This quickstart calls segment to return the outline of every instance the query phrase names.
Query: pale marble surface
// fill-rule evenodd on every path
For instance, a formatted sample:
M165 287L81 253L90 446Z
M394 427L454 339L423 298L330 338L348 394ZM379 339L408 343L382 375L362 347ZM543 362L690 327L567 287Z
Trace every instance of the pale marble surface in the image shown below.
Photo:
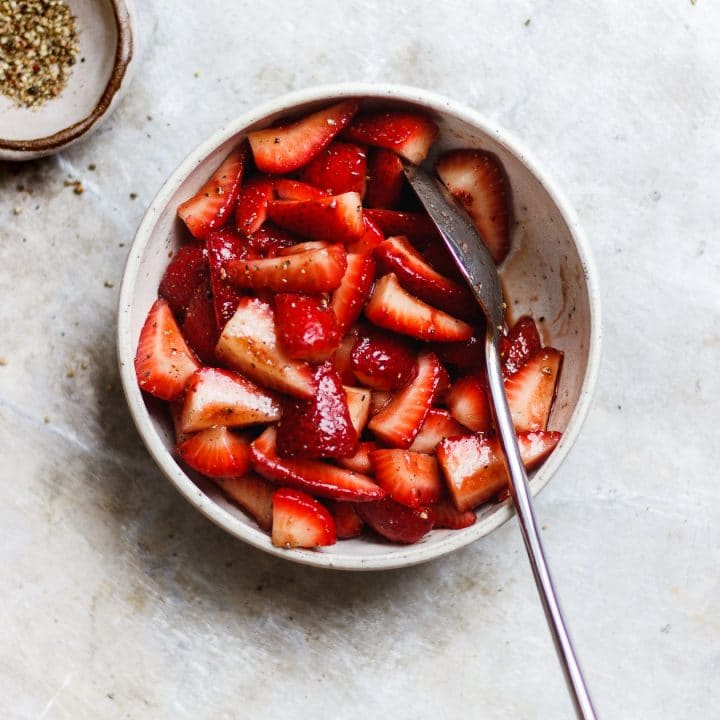
M312 84L350 79L396 81L424 86L475 106L525 140L575 203L595 251L602 282L606 333L597 399L579 442L537 505L555 574L602 718L713 718L720 712L720 509L717 474L720 325L717 170L720 165L720 8L711 0L568 2L366 2L184 3L158 0L137 4L144 57L129 93L102 132L60 157L26 166L0 166L0 354L8 363L0 368L0 596L0 705L3 718L293 718L568 718L572 715L514 522L473 546L426 566L374 575L332 574L269 558L226 536L193 510L161 477L138 442L120 392L114 354L115 302L124 257L144 208L169 171L209 132L261 99ZM67 176L83 180L82 196L63 184Z

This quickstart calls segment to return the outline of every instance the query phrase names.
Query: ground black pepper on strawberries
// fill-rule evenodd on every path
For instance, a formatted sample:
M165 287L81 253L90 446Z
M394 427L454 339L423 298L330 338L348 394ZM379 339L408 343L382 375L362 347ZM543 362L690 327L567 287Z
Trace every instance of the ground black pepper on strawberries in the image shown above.
M0 92L9 97L19 106L38 107L61 93L67 83L71 68L75 63L79 48L75 20L65 0L0 0Z

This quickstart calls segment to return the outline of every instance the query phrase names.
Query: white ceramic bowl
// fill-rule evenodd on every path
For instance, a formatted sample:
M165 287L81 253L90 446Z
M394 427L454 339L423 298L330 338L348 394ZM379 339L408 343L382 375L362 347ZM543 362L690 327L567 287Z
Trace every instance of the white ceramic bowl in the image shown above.
M17 107L9 98L0 95L0 160L29 160L53 154L68 147L93 132L110 115L130 81L131 66L136 56L134 7L131 0L67 0L74 17L78 33L79 52L66 86L59 95L38 108Z
M535 161L508 134L476 112L446 98L418 89L394 85L353 83L312 88L277 98L236 119L194 150L171 175L153 201L138 230L124 271L119 304L118 348L121 377L130 410L146 446L165 475L193 505L229 533L265 551L296 562L325 567L358 570L377 570L411 565L435 558L471 543L506 522L514 514L510 501L481 506L476 524L462 531L436 530L414 546L393 545L371 537L343 541L323 550L285 550L272 546L269 536L218 491L213 483L186 471L172 456L173 433L165 413L143 398L134 375L133 361L138 337L147 313L156 298L158 285L168 262L168 253L177 247L181 235L175 208L203 184L222 159L249 131L265 126L282 117L300 115L347 97L359 97L379 107L419 109L432 115L441 128L430 159L451 147L481 147L496 153L505 167L511 184L516 225L513 231L513 248L501 271L510 302L513 319L527 313L540 320L546 341L566 353L558 394L549 428L563 431L563 437L551 456L532 476L531 489L536 495L555 473L574 442L587 413L598 370L601 337L599 295L592 257L571 208Z

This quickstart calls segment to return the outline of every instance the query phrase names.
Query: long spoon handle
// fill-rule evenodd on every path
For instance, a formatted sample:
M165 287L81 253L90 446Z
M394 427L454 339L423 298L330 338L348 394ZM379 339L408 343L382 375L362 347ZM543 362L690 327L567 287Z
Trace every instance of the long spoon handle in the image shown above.
M556 649L574 705L577 717L583 720L597 720L588 690L566 626L545 557L535 515L526 472L521 457L504 386L496 342L496 336L492 331L487 334L486 347L487 372L497 425L509 475L511 480L510 486L517 511L519 523L537 587Z

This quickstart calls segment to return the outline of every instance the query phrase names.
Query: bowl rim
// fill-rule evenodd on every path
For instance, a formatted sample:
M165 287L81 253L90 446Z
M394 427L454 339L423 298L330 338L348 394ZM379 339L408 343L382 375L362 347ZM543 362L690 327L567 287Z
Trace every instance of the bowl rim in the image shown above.
M101 96L91 112L80 120L50 135L38 138L13 140L0 138L0 150L8 153L15 160L24 153L32 153L35 158L38 153L47 153L56 151L75 141L92 129L109 109L116 95L120 90L135 52L133 11L130 4L132 0L109 0L118 34L117 45L111 73Z
M544 488L557 470L575 442L588 413L598 378L602 339L600 294L595 263L588 243L572 206L536 160L516 138L480 113L438 93L400 84L350 82L315 86L285 94L260 104L232 120L201 143L185 157L163 184L143 217L131 246L123 273L118 302L117 348L122 385L134 422L143 441L159 468L189 502L217 525L253 546L278 557L312 566L347 570L383 570L410 566L428 561L470 544L501 526L515 515L511 500L506 500L491 514L464 530L447 532L447 536L432 545L388 546L388 553L379 556L345 555L302 549L287 550L272 546L266 532L243 525L229 512L204 493L182 469L165 447L152 424L134 374L134 349L131 339L130 319L140 260L159 216L173 194L189 174L215 149L247 127L275 113L291 110L295 106L310 102L341 100L348 97L362 97L418 103L435 112L451 114L483 131L521 161L547 191L567 225L579 256L588 293L590 327L587 366L575 409L557 447L531 480L531 489L534 497Z

